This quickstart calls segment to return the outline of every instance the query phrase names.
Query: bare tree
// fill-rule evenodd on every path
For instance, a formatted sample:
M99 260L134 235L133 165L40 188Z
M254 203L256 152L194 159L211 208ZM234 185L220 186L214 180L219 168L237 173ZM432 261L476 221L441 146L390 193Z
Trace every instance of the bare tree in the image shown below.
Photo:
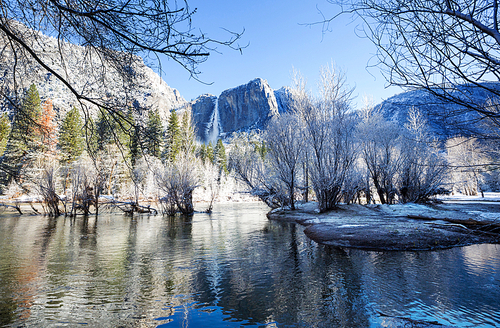
M301 122L303 122L310 161L310 178L317 198L320 211L333 210L341 200L345 181L353 167L357 154L354 137L355 125L353 118L348 112L350 108L351 97L353 89L348 87L344 73L332 66L322 68L320 85L321 91L321 97L315 104L313 101L304 99L300 100L302 104L296 105Z
M193 196L193 192L199 185L200 179L196 167L200 165L192 155L181 154L175 162L166 164L156 172L156 179L158 187L164 192L164 196L159 199L164 205L164 212L169 215L174 215L177 211L188 215L194 213Z
M419 203L426 202L433 196L445 192L444 186L448 171L448 166L444 157L440 152L439 142L433 140L427 129L427 123L420 112L415 108L411 108L408 117L408 122L405 126L401 151L402 159L399 175L398 190L399 200L404 203L411 202Z
M269 123L265 134L264 139L269 150L268 154L270 161L272 167L276 173L278 179L286 185L287 191L287 200L292 210L295 210L295 194L297 186L297 178L302 158L302 154L305 147L304 138L298 117L292 114L284 114Z
M380 202L383 204L390 204L395 201L397 193L397 175L401 166L401 141L402 143L401 129L393 122L388 122L379 114L371 111L366 113L358 127L358 132L362 147L362 157L367 167L368 173L375 188Z
M488 104L478 104L473 96L474 90L484 92L492 98L498 98L500 94L500 86L488 82L500 82L500 36L498 8L499 1L463 0L392 0L385 1L371 0L328 0L341 7L339 14L350 14L362 21L360 29L377 47L378 64L389 84L411 89L423 89L443 100L460 105L462 111L473 111L479 114L476 118L489 117L498 124L499 113ZM325 31L329 29L329 24L337 15L321 22Z

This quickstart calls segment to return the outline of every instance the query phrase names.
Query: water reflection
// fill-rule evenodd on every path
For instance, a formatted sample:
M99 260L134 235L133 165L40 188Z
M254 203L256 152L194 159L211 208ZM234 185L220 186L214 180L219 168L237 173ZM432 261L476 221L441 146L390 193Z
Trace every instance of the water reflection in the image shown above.
M76 219L62 218L3 216L0 221L0 326L78 326L82 324L104 327L156 327L239 326L243 325L291 327L369 327L388 323L389 317L402 317L464 327L500 325L500 256L496 245L485 245L435 252L397 252L383 253L332 249L319 246L305 237L300 226L270 222L264 216L267 209L259 204L230 204L217 206L213 215L199 214L192 217L178 217L106 215Z

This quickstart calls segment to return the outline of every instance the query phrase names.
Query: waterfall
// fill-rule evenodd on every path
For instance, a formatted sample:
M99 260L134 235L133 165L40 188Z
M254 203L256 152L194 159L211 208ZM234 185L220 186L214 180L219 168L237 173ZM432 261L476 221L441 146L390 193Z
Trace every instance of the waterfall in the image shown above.
M210 141L214 144L216 143L220 132L220 117L218 107L218 102L216 97L215 103L214 110L212 113L207 131L207 139L208 143Z

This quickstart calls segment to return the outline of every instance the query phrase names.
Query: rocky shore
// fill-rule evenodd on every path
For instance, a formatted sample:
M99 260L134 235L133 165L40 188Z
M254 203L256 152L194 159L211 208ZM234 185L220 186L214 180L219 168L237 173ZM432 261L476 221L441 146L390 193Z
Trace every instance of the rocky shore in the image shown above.
M355 248L380 251L409 251L432 250L484 243L500 243L500 202L466 202L456 203L452 202L428 205L409 204L399 205L340 205L338 209L325 213L318 213L316 204L312 202L298 206L296 211L280 209L274 210L268 213L268 218L274 220L295 222L306 226L305 233L308 237L320 244L343 248Z

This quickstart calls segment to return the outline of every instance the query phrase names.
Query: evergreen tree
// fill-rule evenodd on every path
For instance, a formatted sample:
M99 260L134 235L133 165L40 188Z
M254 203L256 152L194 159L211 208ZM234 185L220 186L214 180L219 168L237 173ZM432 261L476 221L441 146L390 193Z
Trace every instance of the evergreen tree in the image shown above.
M83 132L83 125L79 111L75 106L69 111L67 112L62 122L59 135L59 147L61 151L61 156L60 161L65 164L71 163L81 155L84 149L85 143Z
M9 117L7 112L4 112L0 118L0 156L2 156L5 150L10 132L11 128Z
M195 149L195 135L194 130L191 123L191 117L189 112L185 112L182 117L182 120L180 132L180 150L186 154L190 153L194 153Z
M165 148L162 156L164 161L168 161L173 162L180 150L180 130L178 118L175 108L170 115L166 132Z
M163 127L159 113L158 109L148 111L148 119L144 139L146 153L150 155L155 157L160 158L161 154L163 137Z
M131 128L133 122L129 122L131 118L129 114L125 115L123 112L118 112L111 114L106 110L100 108L98 115L98 120L96 124L97 132L97 138L98 150L102 150L109 144L120 146L118 147L128 146L131 138L129 136Z
M20 106L15 107L14 112L14 117L11 130L8 139L2 164L4 172L8 172L8 175L2 175L2 182L5 186L12 178L19 179L20 177L21 169L33 162L37 155L40 145L40 129L39 122L41 114L41 103L38 91L33 83L26 93L24 100Z
M199 148L198 151L198 156L201 160L203 164L205 164L207 157L207 148L205 144L203 143L202 143Z
M228 172L227 167L227 162L226 151L221 139L218 139L218 140L215 147L213 152L214 164L218 166L220 170L222 170L227 173Z
M207 158L211 163L215 164L214 157L214 148L211 141L210 141L208 145L206 147L206 154Z

